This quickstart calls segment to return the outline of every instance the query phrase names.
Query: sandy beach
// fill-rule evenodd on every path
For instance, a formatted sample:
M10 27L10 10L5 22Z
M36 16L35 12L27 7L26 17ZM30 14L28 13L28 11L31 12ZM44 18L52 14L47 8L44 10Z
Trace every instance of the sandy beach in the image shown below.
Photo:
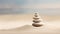
M0 15L0 33L3 34L30 34L28 33L33 34L60 34L59 30L60 32L60 24L59 26L60 22L60 20L59 22L60 18L59 18L60 16L49 16L40 15L41 17L42 20L43 18L43 22L41 22L45 24L41 27L37 27L39 28L34 27L30 24L34 23L32 22L33 18L32 20L33 14L24 14L20 15L22 14L18 14L16 15Z

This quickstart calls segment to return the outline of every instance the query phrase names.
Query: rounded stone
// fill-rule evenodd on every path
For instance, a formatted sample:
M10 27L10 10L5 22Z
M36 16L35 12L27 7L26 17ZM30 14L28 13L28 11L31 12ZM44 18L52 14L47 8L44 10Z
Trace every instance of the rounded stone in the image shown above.
M33 23L32 26L36 27L40 27L44 25L40 24Z

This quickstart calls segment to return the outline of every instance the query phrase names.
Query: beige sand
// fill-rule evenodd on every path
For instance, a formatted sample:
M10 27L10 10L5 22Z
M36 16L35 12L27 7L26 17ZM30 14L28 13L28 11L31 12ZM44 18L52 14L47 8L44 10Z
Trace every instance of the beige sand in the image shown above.
M17 14L18 15L0 15L0 33L3 34L60 34L60 20L59 22L60 18L59 19L60 16L49 16L41 15L41 17L43 20L44 22L45 20L44 25L44 26L36 28L36 27L31 26L31 25L33 22L32 23L33 18L32 20L33 15L31 14L27 14L23 15L25 14L21 15Z

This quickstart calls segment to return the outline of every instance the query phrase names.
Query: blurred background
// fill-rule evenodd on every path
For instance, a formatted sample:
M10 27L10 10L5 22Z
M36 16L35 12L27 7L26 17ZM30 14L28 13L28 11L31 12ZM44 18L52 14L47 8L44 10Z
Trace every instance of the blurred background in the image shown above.
M35 12L39 12L38 13L41 17L42 20L43 18L43 21L49 22L54 21L52 22L59 21L60 19L60 0L0 0L0 29L7 29L19 27L27 24L32 24L32 20L34 19L32 19Z

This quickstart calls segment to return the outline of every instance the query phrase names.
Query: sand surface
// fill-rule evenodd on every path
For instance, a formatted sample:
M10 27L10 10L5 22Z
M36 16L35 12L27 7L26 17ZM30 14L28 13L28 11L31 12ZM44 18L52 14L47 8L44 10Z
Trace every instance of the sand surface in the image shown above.
M31 14L27 14L29 15L0 15L0 33L3 34L60 34L60 20L59 22L60 18L59 19L60 16L47 16L41 15L41 17L43 20L42 24L43 23L44 23L42 27L37 27L39 28L34 27L30 24L34 23L32 22L33 18L32 20L33 15Z

